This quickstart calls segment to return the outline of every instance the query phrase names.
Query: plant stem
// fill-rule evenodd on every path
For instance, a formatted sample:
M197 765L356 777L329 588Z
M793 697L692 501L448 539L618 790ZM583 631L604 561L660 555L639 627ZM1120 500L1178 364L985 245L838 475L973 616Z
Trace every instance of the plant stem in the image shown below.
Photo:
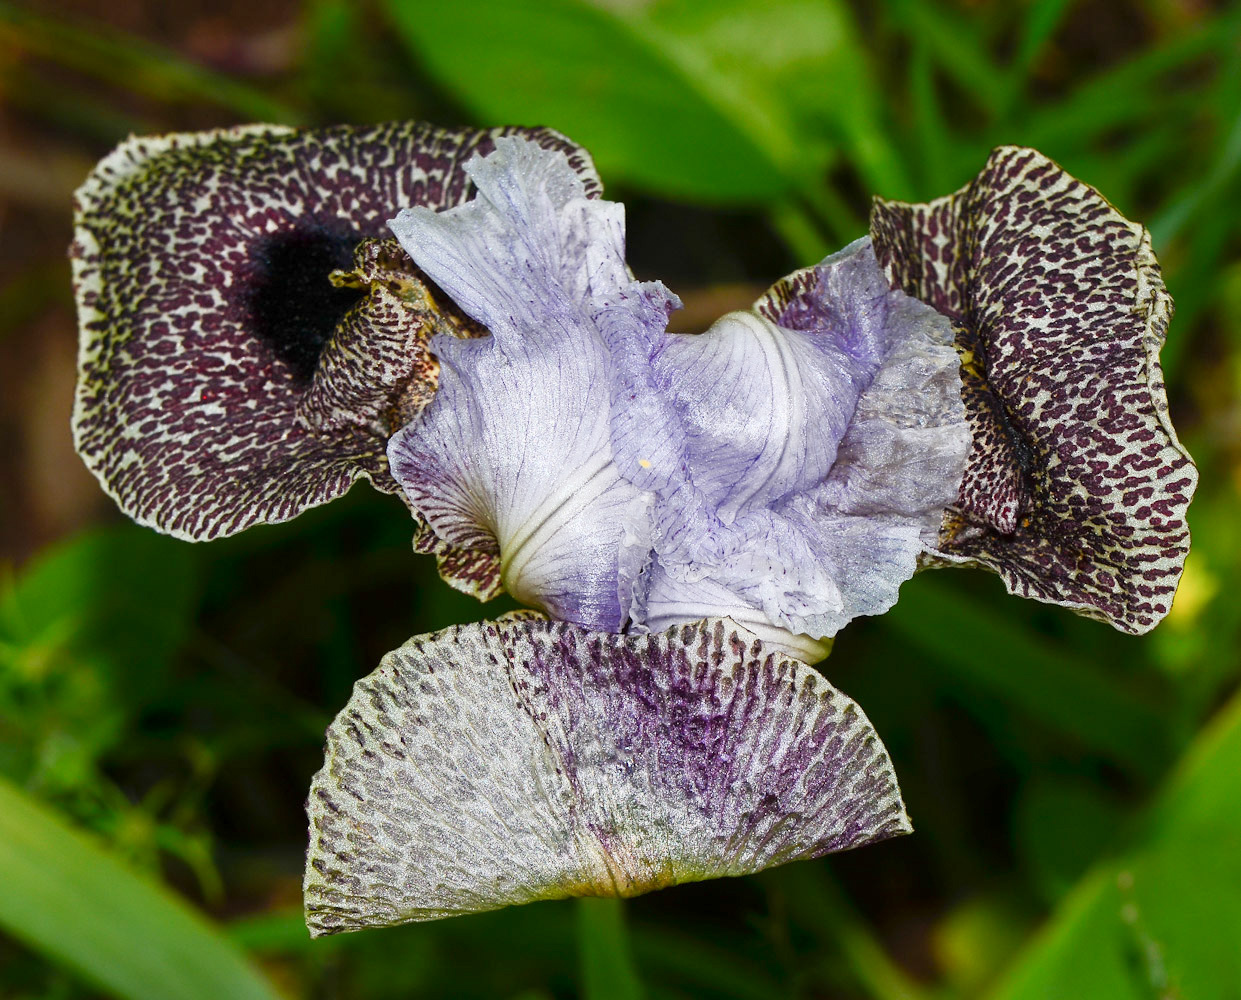
M583 1000L642 1000L644 993L632 956L625 918L624 901L617 898L584 897L576 900L576 932L579 955L580 994Z

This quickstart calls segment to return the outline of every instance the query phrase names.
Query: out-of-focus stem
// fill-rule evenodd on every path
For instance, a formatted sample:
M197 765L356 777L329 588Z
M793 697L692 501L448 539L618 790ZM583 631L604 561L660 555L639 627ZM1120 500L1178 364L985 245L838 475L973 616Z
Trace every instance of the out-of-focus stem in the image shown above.
M582 1000L642 1000L644 993L632 956L625 916L624 899L584 897L576 900L576 933L579 953L580 993Z

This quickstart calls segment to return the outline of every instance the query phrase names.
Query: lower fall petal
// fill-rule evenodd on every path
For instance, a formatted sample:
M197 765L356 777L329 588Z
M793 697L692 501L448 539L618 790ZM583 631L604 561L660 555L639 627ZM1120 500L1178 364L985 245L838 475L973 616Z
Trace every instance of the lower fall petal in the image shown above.
M566 623L512 620L463 626L411 640L356 685L352 699L328 730L326 764L313 780L309 799L310 839L305 882L306 918L313 935L472 913L536 900L582 896L630 896L683 882L740 874L885 839L911 830L889 758L861 709L807 666L772 652L747 632L725 621L700 623L661 634L626 637L589 631Z

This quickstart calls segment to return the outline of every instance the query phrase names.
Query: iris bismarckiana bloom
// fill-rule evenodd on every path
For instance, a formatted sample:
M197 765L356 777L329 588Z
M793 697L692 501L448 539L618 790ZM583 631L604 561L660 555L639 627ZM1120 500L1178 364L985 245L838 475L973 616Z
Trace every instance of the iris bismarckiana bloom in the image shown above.
M924 205L875 200L870 227L875 251L892 285L933 306L953 322L973 443L958 499L947 511L930 562L981 566L1000 574L1010 592L1066 607L1134 634L1148 631L1168 613L1190 544L1186 515L1198 473L1172 426L1159 359L1173 309L1145 228L1124 218L1102 195L1035 150L1004 146L994 151L980 174L960 191Z
M911 829L887 753L862 711L810 668L735 623L714 618L663 632L628 636L563 622L519 620L463 626L412 640L361 682L329 733L326 762L311 788L306 910L314 934L475 911L542 897L635 893L687 880L745 872L907 833ZM489 334L436 287L383 229L382 220L406 207L459 205L474 193L462 165L513 133L556 153L557 168L569 167L575 196L596 200L600 187L587 154L549 130L443 130L413 124L305 132L265 126L129 141L102 162L79 192L74 258L82 343L75 437L82 457L130 517L189 540L205 540L288 517L342 493L359 477L396 492L383 450L390 434L415 419L434 397L442 365L428 347ZM441 572L455 585L486 596L499 588L500 560L493 547L446 541L427 529L417 544L439 555ZM533 397L497 416L536 429L547 410ZM950 336L941 323L934 335L942 354Z
M657 282L636 282L625 265L622 209L605 201L588 155L549 130L443 130L412 124L302 132L267 126L131 141L103 161L79 193L74 265L83 340L74 435L83 458L131 517L187 539L208 539L290 516L342 493L359 477L406 498L417 523L416 549L436 553L445 580L485 598L505 589L548 614L457 627L411 640L363 679L329 731L325 765L311 783L306 920L315 935L575 895L629 895L689 880L737 874L880 840L911 829L888 755L861 709L806 664L850 617L883 612L918 565L977 564L997 571L1012 590L1142 631L1166 612L1188 542L1183 515L1197 477L1169 422L1157 358L1171 310L1146 233L1033 150L1001 149L967 189L925 206L877 201L869 237L777 284L754 306L693 337L665 332L676 297Z

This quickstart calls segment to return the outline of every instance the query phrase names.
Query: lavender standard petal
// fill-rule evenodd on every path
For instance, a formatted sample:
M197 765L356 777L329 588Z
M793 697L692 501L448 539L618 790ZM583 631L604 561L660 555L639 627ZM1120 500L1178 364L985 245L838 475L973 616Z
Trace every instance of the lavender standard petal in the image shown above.
M890 290L866 239L785 280L759 302L754 316L727 317L700 338L680 338L655 362L682 425L685 445L669 467L672 487L656 486L655 551L643 608L645 623L657 630L684 619L700 603L707 580L715 592L731 595L726 612L749 626L764 622L814 636L831 636L856 615L881 613L891 607L957 489L968 443L949 324L931 308ZM712 382L726 390L711 396Z
M728 623L708 622L657 635L627 637L591 632L565 623L514 621L463 626L411 640L356 685L352 699L328 730L325 766L313 779L309 799L310 839L304 889L307 922L313 935L432 919L539 900L583 895L631 896L682 882L740 874L886 839L911 830L888 755L860 708L810 668L774 654Z
M732 313L701 337L667 334L666 318L676 299L661 284L636 282L625 267L622 208L584 199L580 183L561 158L523 142L504 140L490 156L467 166L481 193L475 203L447 212L409 211L391 225L418 264L464 310L493 331L489 342L433 344L444 365L438 396L426 412L393 439L390 458L414 506L452 544L496 546L510 591L560 617L613 631L627 623L658 629L726 610L751 627L830 635L852 616L887 609L955 490L967 443L948 322L931 309L889 288L866 239L785 282L761 304L769 313ZM858 546L870 539L870 563Z
M642 560L623 557L622 549L648 550L645 497L615 469L608 433L609 362L594 314L601 302L623 297L632 280L624 269L621 206L586 198L587 189L560 155L518 140L498 140L495 152L466 166L480 193L474 202L449 212L407 211L391 222L393 231L427 274L466 312L491 330L491 338L468 342L437 338L431 346L443 364L437 396L426 412L391 439L390 461L410 500L439 536L457 546L490 547L499 554L503 581L509 592L562 618L603 629L620 630L628 615L632 584L621 572L635 573ZM667 315L666 304L657 316L661 330Z

